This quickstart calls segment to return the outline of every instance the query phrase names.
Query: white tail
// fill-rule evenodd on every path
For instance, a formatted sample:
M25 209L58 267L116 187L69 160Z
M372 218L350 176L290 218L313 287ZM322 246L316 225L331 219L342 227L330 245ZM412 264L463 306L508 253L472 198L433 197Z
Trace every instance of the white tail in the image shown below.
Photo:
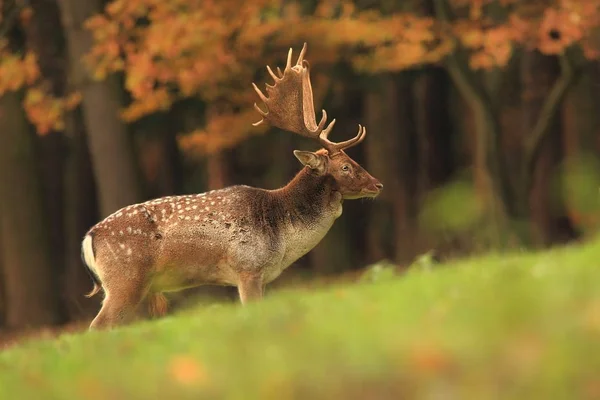
M325 148L314 152L295 150L294 154L305 167L284 188L269 190L240 185L195 195L171 196L129 206L117 211L90 229L82 244L84 259L94 276L100 278L105 297L102 308L90 328L106 327L124 323L132 319L140 302L150 295L155 309L166 310L163 293L201 285L224 285L237 286L242 304L262 298L265 285L278 277L283 270L318 244L341 214L343 200L377 196L384 186L348 156L343 150L362 142L367 130L361 126L356 137L341 143L330 142L328 138L335 120L325 128L326 112L318 125L315 121L308 65L303 58L306 51L305 45L296 64L292 68L290 51L286 68L278 77L268 68L275 81L275 86L267 86L268 98L254 86L270 111L265 112L257 108L265 121L286 130L317 140ZM101 290L98 283L91 295Z
M94 283L94 287L92 291L85 296L89 298L93 296L101 290L101 286L96 268L96 264L93 247L93 239L91 235L86 235L82 243L82 256L83 260Z

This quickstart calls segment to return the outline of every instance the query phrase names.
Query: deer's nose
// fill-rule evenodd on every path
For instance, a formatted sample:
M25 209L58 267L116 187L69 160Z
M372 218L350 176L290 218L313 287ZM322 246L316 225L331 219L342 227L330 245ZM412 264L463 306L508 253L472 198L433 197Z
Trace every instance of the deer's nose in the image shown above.
M378 190L382 190L383 188L383 184L381 183L376 183L375 186Z

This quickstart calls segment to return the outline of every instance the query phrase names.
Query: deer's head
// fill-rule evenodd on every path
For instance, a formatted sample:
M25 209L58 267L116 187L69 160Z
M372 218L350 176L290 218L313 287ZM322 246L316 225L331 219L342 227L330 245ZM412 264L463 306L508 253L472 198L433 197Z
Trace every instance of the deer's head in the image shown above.
M345 199L355 199L365 197L375 197L379 194L383 187L381 183L356 162L349 157L345 152L341 151L332 155L325 149L314 152L295 150L294 154L300 161L304 165L310 169L312 173L320 176L329 175L335 180L337 189Z
M363 141L366 136L366 128L360 125L358 133L354 138L338 143L329 140L328 136L335 124L335 118L325 127L327 120L327 111L322 110L323 116L317 125L314 109L312 88L310 78L309 63L304 58L306 51L306 42L295 65L292 66L292 48L288 53L287 63L283 72L278 68L278 75L267 66L268 72L275 81L274 85L265 84L268 97L253 83L254 89L267 107L267 112L260 109L255 102L254 106L263 118L254 124L255 126L267 121L274 126L318 141L323 148L316 152L294 150L294 155L316 175L329 175L334 178L340 192L346 200L364 197L376 197L384 186L343 151Z

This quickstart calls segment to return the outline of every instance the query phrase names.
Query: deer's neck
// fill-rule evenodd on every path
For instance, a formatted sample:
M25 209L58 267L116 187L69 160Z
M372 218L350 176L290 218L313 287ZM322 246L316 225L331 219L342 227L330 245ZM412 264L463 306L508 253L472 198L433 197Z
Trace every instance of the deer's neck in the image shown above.
M317 223L324 219L337 218L341 212L341 195L339 194L335 180L330 176L318 176L312 172L308 167L305 167L283 188L273 191L274 196L281 202L283 206L282 211L285 210L285 215L283 219L293 223L304 223L309 224Z

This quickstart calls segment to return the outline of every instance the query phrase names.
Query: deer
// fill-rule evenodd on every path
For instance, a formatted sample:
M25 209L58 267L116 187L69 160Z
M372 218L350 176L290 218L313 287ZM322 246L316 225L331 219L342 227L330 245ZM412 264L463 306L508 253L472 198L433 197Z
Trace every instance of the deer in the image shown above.
M292 66L292 47L288 52L286 65L283 72L277 67L277 74L267 65L267 70L274 81L273 85L266 84L267 97L253 82L252 86L268 111L253 103L261 118L254 126L266 123L283 130L317 141L321 148L314 152L297 150L292 151L303 167L284 187L265 189L240 184L197 194L161 197L121 208L90 228L84 236L81 246L82 258L94 285L87 298L104 291L100 309L89 325L89 330L110 328L131 323L134 319L141 303L147 299L151 316L162 317L167 311L166 293L204 285L235 286L242 306L263 298L266 285L272 282L287 268L317 245L341 215L344 200L378 197L384 185L347 155L346 150L362 142L366 136L366 128L359 124L357 136L339 143L328 140L336 119L326 126L327 114L323 108L321 121L316 122L309 64L305 57L307 46L305 42L296 62Z

